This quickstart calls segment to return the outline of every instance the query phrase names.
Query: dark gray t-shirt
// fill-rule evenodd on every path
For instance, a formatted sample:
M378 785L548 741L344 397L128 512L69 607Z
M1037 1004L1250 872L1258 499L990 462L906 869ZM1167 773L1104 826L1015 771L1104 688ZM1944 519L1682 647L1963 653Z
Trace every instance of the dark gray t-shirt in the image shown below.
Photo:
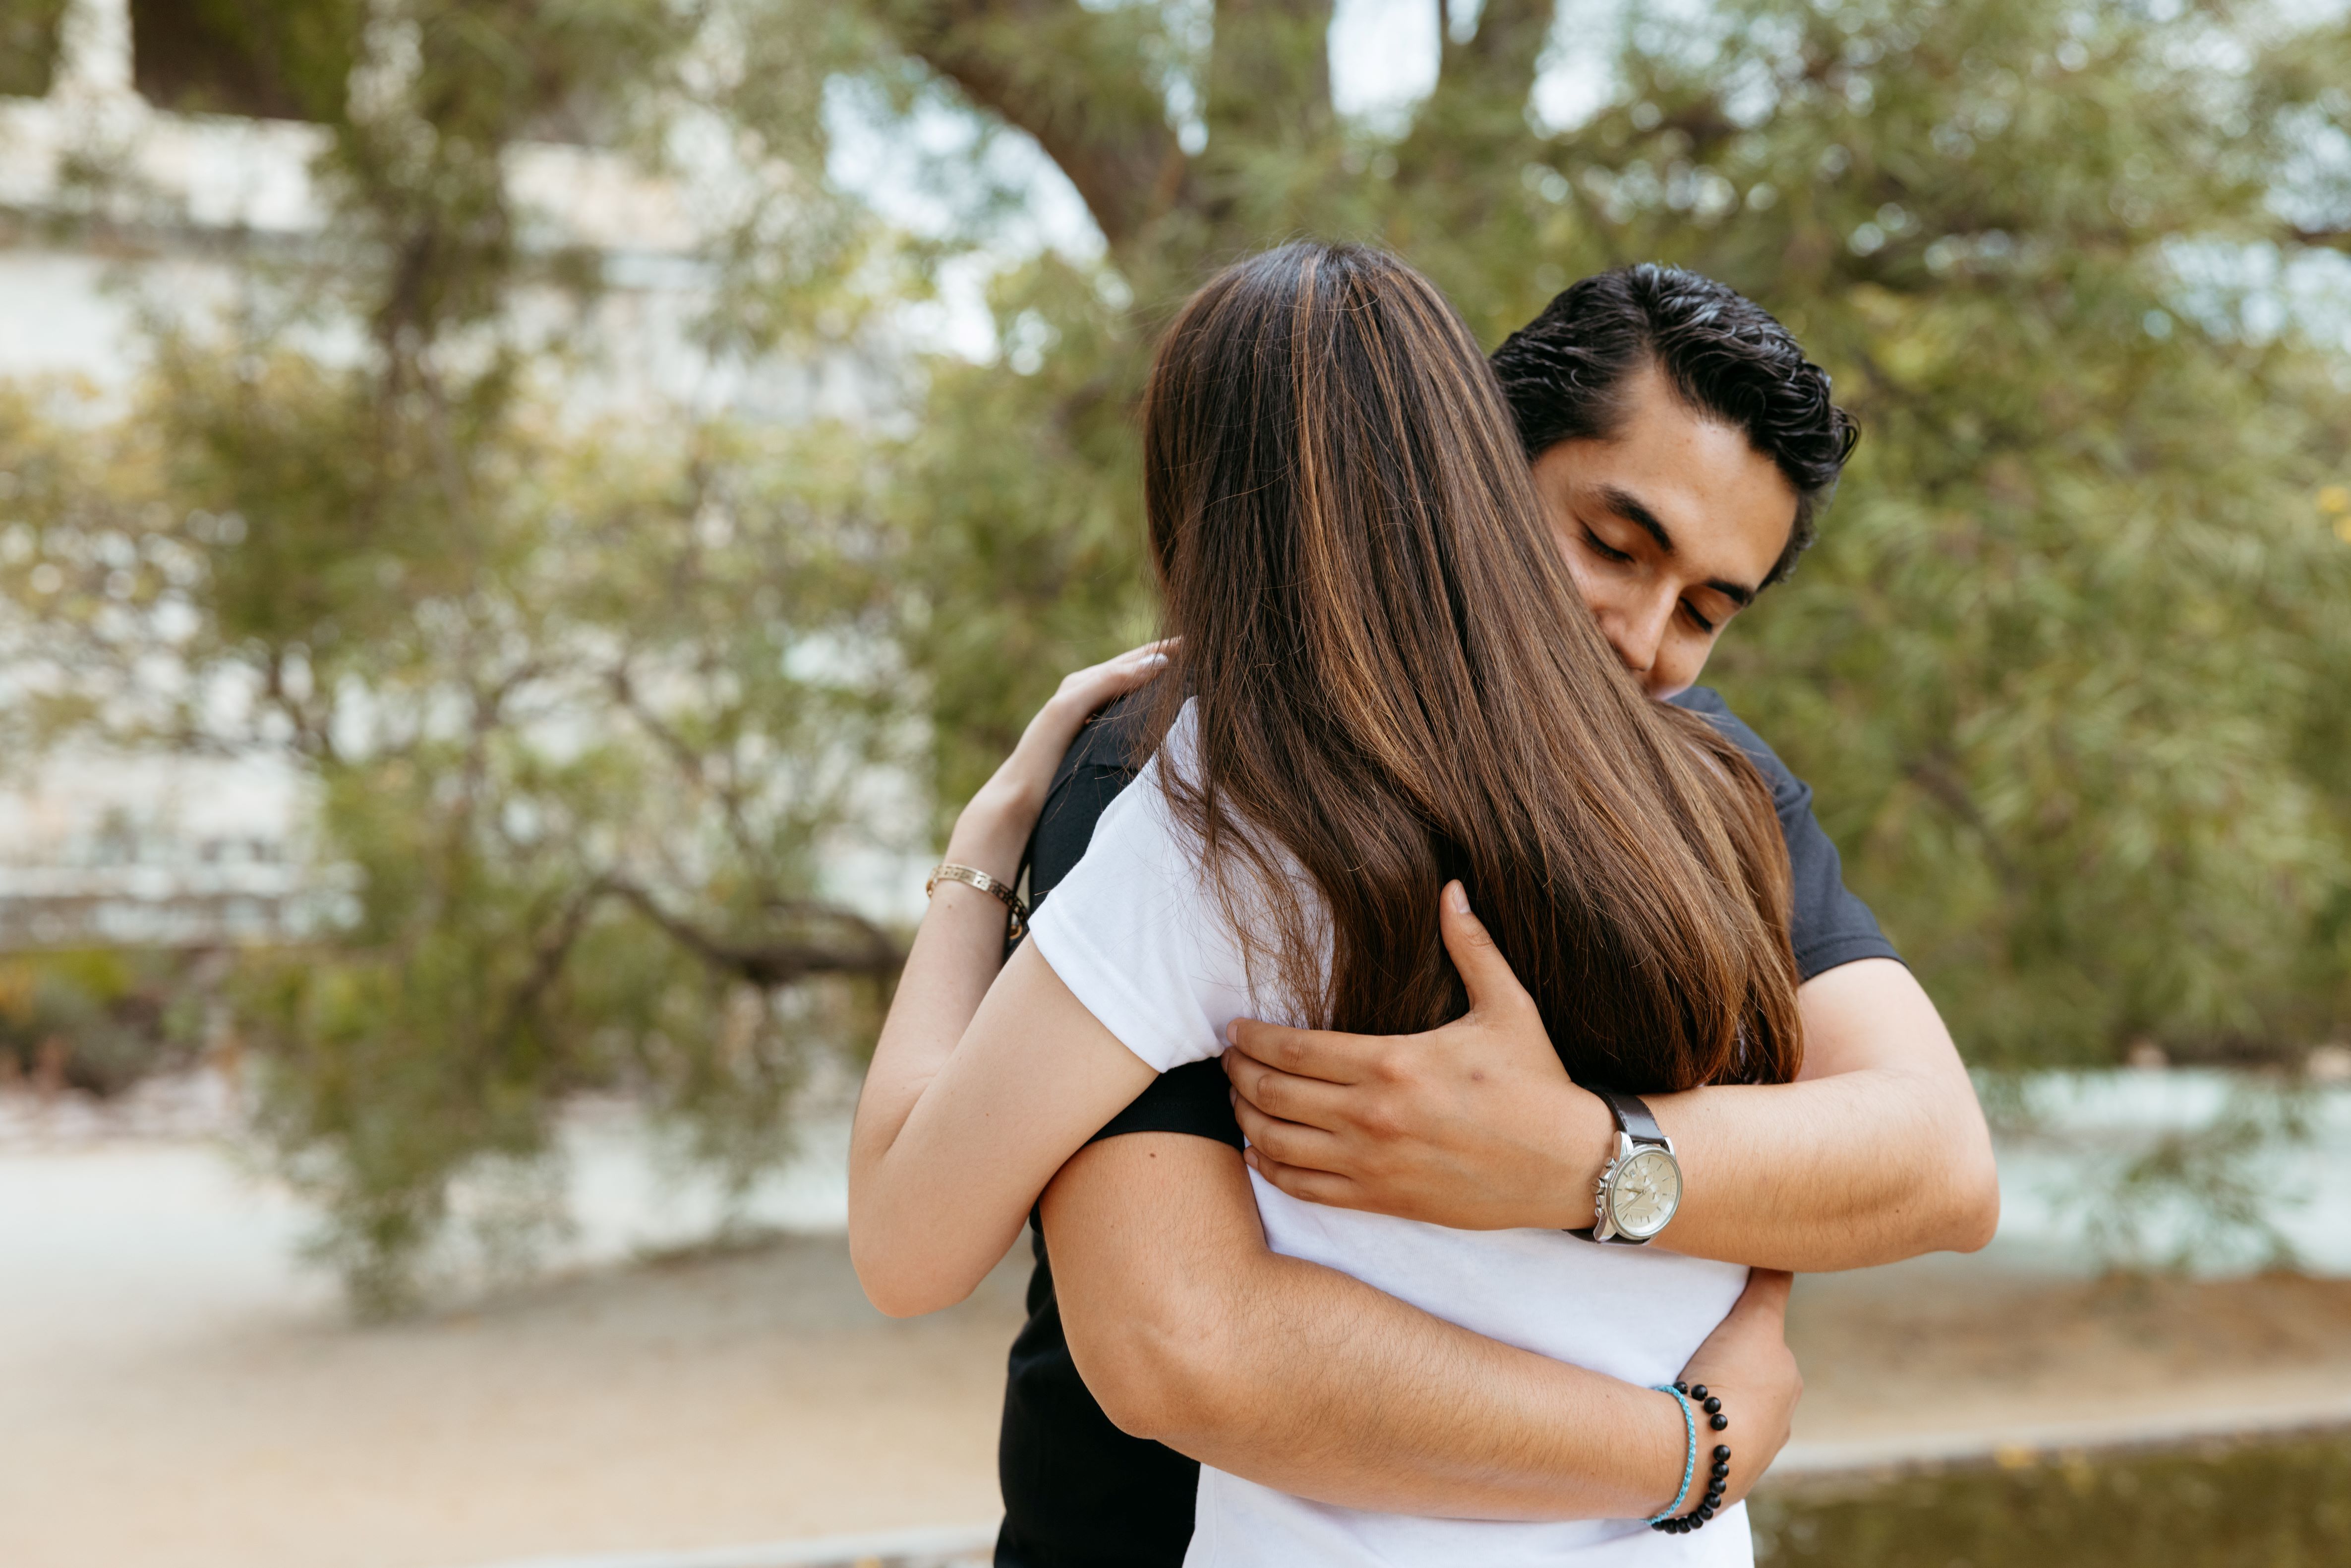
M1007 1513L995 1552L998 1568L1179 1568L1190 1540L1199 1466L1162 1445L1128 1436L1113 1427L1076 1373L1061 1321L1041 1233L1032 1223L1035 1268L1026 1300L1030 1317L1012 1346L999 1447L999 1479ZM1792 946L1802 979L1865 957L1899 957L1865 904L1844 886L1838 852L1811 812L1812 791L1708 689L1699 686L1672 700L1705 716L1740 746L1771 786L1793 873ZM1129 740L1136 705L1115 703L1083 731L1061 762L1028 851L1031 902L1040 902L1084 854L1097 821L1141 765ZM1221 1065L1212 1059L1165 1072L1096 1135L1096 1139L1143 1132L1177 1133L1243 1146Z

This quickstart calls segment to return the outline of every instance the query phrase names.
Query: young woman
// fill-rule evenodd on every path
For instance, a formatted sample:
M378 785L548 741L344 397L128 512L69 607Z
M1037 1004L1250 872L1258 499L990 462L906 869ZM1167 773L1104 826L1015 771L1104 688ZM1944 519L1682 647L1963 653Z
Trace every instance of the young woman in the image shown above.
M876 1304L906 1314L961 1300L1011 1244L1028 1210L1061 1164L1161 1071L1218 1053L1229 1021L1246 1015L1386 1035L1427 1030L1462 1009L1434 896L1479 906L1575 1079L1633 1092L1792 1078L1800 1057L1784 849L1768 793L1742 756L1702 719L1646 700L1608 651L1552 546L1499 393L1469 336L1432 286L1394 259L1356 248L1300 244L1241 263L1202 289L1167 333L1144 402L1145 479L1151 543L1171 640L1070 679L957 826L932 910L918 936L861 1101L852 1155L852 1252ZM1676 1375L1740 1295L1744 1268L1545 1232L1467 1232L1299 1202L1254 1184L1270 1247L1346 1272L1443 1319L1613 1377L1656 1387ZM1744 1521L1681 1540L1621 1519L1545 1523L1416 1518L1317 1504L1205 1469L1191 1561L1274 1563L1746 1562ZM1046 777L1086 713L1155 673L1157 755L1101 821L1085 861L1063 881L999 976L1005 910L984 884L1011 882ZM1653 1509L1704 1495L1660 1477Z

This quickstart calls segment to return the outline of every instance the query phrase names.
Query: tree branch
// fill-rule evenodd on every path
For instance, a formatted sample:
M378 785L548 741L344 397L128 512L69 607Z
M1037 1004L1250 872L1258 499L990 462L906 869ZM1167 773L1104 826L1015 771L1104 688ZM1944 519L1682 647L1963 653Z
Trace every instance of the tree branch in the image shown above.
M1309 143L1327 128L1332 112L1327 54L1332 0L1219 0L1216 11L1205 114L1212 149Z
M1448 27L1442 37L1438 91L1498 99L1522 110L1529 100L1555 12L1556 0L1485 0L1474 36L1465 43L1453 40Z
M1398 152L1403 178L1420 183L1440 182L1465 201L1482 205L1495 199L1497 149L1516 142L1534 143L1526 115L1541 55L1552 26L1556 0L1486 0L1474 37L1458 43L1447 29L1442 36L1438 84L1416 117L1413 131Z
M1938 753L1918 758L1907 768L1907 777L1931 798L1942 805L1976 835L2003 887L2013 895L2022 890L2023 879L2020 868L2006 852L2002 841L1950 758Z
M542 935L535 947L531 966L507 1001L496 1028L487 1037L494 1048L510 1039L524 1019L537 1012L544 998L558 978L592 910L606 889L600 883L592 883L571 897L551 929Z
M958 86L972 101L1034 137L1076 187L1113 248L1123 246L1178 199L1187 162L1169 125L1149 46L1152 26L1141 5L1093 12L1071 0L895 0L880 7L885 25L903 48Z
M744 809L740 788L730 765L724 785L711 779L709 761L639 699L626 663L612 668L605 679L619 706L635 719L691 783L716 795L729 835L739 852L755 861L761 855L761 844L752 831Z
M904 952L888 934L856 914L838 907L797 900L772 905L774 913L799 927L793 935L761 946L747 946L727 942L663 909L646 890L617 878L606 883L611 893L639 911L646 919L711 967L731 972L753 985L768 990L811 975L831 973L882 977L893 973L904 963Z

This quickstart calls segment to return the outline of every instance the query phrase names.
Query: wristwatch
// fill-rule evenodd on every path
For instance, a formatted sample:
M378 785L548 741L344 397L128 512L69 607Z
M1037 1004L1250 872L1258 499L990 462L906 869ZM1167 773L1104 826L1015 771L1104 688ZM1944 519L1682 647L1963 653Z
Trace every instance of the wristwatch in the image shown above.
M1594 1197L1595 1223L1592 1228L1570 1232L1595 1241L1628 1245L1646 1245L1675 1218L1682 1195L1682 1174L1673 1147L1641 1099L1630 1094L1587 1085L1610 1109L1618 1129L1614 1154L1599 1176Z

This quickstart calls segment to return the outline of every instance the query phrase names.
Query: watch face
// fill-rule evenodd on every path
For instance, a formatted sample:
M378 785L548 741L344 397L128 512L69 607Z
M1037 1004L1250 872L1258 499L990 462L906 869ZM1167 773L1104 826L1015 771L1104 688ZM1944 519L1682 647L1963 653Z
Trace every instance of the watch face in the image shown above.
M1610 1207L1616 1229L1630 1238L1644 1239L1656 1235L1674 1218L1681 1195L1681 1177L1677 1161L1662 1148L1640 1149L1624 1162L1610 1187Z

